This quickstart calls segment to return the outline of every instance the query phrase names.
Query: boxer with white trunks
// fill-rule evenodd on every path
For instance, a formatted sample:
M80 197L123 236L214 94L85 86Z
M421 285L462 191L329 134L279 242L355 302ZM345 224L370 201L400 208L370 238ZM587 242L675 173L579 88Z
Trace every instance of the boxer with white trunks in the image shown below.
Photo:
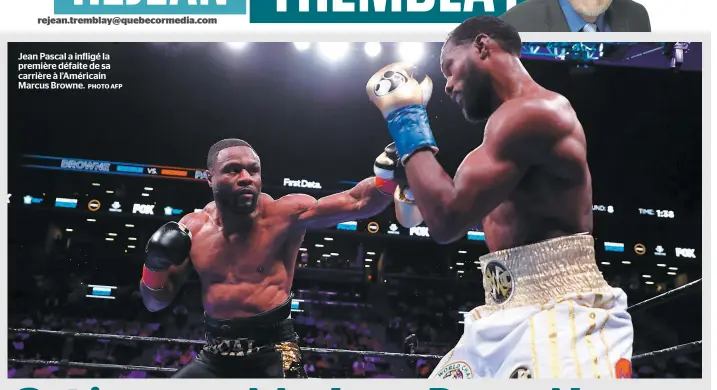
M466 156L453 179L446 174L434 156L438 150L430 128L425 106L430 98L433 82L427 77L419 83L407 64L393 64L377 72L367 84L367 94L384 115L408 179L407 200L395 203L398 220L405 226L414 226L424 220L434 240L444 244L463 238L472 227L482 222L490 254L480 257L486 302L466 315L464 335L433 371L431 378L619 378L630 377L633 331L624 291L608 286L597 266L592 232L592 183L586 157L586 134L567 98L537 85L520 62L521 42L518 31L495 17L477 17L466 20L449 35L441 52L441 65L446 81L445 92L461 106L467 121L487 119L481 145Z

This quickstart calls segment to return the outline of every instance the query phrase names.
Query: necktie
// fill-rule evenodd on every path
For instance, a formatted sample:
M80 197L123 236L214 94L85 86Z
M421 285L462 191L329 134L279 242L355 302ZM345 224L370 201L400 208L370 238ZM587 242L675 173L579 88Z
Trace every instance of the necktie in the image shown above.
M586 23L582 29L582 32L598 32L597 25L593 23L587 23L587 25Z

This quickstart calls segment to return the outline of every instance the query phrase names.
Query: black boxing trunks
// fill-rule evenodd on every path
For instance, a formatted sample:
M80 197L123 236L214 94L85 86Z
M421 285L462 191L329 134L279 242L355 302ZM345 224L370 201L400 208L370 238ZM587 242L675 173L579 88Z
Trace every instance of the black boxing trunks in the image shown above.
M292 295L285 303L273 309L247 318L227 319L216 319L205 315L206 344L194 360L174 374L171 378L306 378L301 359L300 349L297 343L298 337L293 328L293 321L290 317Z

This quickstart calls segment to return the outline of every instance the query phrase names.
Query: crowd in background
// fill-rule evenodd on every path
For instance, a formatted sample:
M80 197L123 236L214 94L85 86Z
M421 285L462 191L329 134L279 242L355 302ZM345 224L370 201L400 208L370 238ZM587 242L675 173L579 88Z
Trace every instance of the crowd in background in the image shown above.
M396 352L407 352L404 342L409 335L416 335L418 341L416 353L443 355L450 350L462 333L461 312L466 312L482 302L475 292L483 292L475 280L460 283L403 274L399 276L388 275L379 295L371 297L365 283L331 283L295 281L296 298L304 300L301 310L293 314L300 345L304 347ZM156 313L144 310L136 286L118 286L118 300L92 299L85 298L86 288L82 282L86 275L72 272L44 272L16 262L12 267L27 267L24 272L16 272L10 288L10 326L80 332L180 338L194 340L204 339L200 303L197 292L185 289L184 295L194 298L178 297L172 308ZM181 344L162 344L118 340L60 337L24 332L9 332L10 358L136 365L173 369L180 368L196 356L199 346ZM327 354L307 351L303 354L304 368L310 377L331 378L426 378L438 362L431 360L390 359L348 354ZM92 377L167 377L167 372L121 371L104 369L64 368L58 365L34 366L10 363L8 375L15 378ZM701 376L701 359L694 354L634 365L633 377L670 377L685 378ZM614 285L621 287L633 298L648 294L635 279L621 275L618 279L610 278ZM635 341L635 351L648 351L656 348L637 334ZM12 247L19 260L29 254Z

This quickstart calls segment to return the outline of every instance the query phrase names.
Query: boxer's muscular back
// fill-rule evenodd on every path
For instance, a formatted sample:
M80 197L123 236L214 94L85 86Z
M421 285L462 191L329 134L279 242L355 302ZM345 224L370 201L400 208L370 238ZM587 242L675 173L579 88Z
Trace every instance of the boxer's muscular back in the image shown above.
M201 281L202 297L205 313L216 318L232 318L247 317L273 308L288 300L293 280L295 261L306 230L297 228L291 213L291 205L287 205L287 201L280 199L275 201L265 194L261 194L258 206L258 215L250 229L244 233L234 233L226 236L222 229L217 223L217 212L215 203L211 203L195 217L204 220L203 224L193 232L190 259Z
M493 251L515 247L561 236L584 232L592 232L592 193L591 178L586 158L586 141L583 129L575 113L567 99L550 91L545 91L537 97L561 112L561 116L570 124L571 130L546 152L541 156L539 162L528 166L517 186L504 201L482 220L488 246ZM484 146L492 147L491 138L496 136L495 132L500 132L500 116L520 115L521 102L517 101L512 104L506 104L498 109L489 122L486 127ZM527 154L532 145L524 145ZM491 122L498 124L491 127Z

